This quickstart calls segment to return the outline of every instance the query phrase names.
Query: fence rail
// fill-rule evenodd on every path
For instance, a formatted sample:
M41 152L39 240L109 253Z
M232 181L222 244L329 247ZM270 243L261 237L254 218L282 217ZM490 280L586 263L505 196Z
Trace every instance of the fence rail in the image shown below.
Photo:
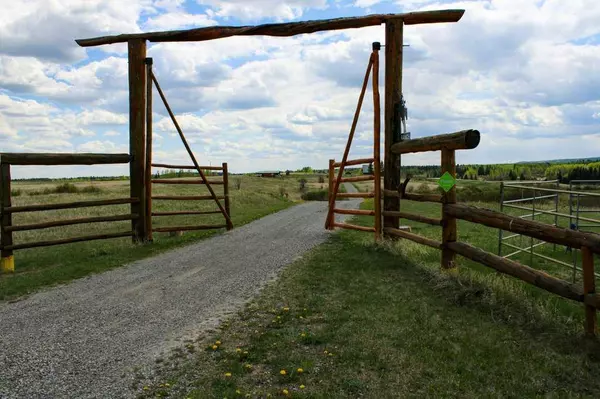
M12 205L11 182L11 166L16 165L86 165L109 164L123 164L130 163L132 158L129 154L81 154L25 153L1 153L0 158L0 213L0 252L1 256L0 269L6 272L14 272L14 251L31 248L44 247L95 240L128 237L135 239L135 229L141 218L136 208L141 202L139 198L122 198L49 204L37 204L17 206ZM132 229L125 232L109 233L66 238L57 240L46 240L22 243L14 243L13 232L37 230L80 224L118 222L120 221L132 221ZM35 212L102 206L119 205L130 204L133 210L128 214L56 220L46 222L20 225L14 225L12 215L16 213Z

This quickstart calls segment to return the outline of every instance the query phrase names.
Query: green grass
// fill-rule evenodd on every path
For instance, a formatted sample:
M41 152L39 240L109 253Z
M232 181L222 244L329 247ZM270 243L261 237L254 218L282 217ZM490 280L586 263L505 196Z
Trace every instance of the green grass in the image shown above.
M439 272L439 252L405 240L374 245L371 234L342 230L327 242L287 269L238 315L223 323L219 332L210 337L187 345L188 355L175 355L160 362L157 382L140 389L141 397L167 396L177 398L283 397L285 388L291 397L303 398L482 397L595 397L600 396L600 345L582 337L582 306L546 294L531 297L519 281L494 273L482 273L461 262L460 276L444 275ZM211 347L218 340L220 344L215 351Z
M86 242L50 247L21 250L15 252L15 274L0 274L0 300L12 299L58 283L62 283L106 270L217 234L225 230L221 230L186 232L182 237L172 237L164 233L155 233L153 245L133 245L130 238ZM261 178L246 176L231 176L230 187L233 226L239 226L290 206L300 201L299 178L304 177L311 183L317 182L317 176L298 176L283 178ZM57 184L52 182L37 183L17 182L12 186L22 194L13 199L13 205L68 202L129 197L129 181L94 182L92 187L89 182ZM114 222L77 225L13 233L15 244L130 230L131 222ZM130 213L128 205L73 209L14 214L13 225L37 223L54 220ZM225 224L222 215L164 217L153 218L154 227L208 224ZM217 210L215 201L154 201L153 211L200 210ZM203 187L188 185L154 185L153 195L205 195L209 192ZM241 184L239 190L234 183L238 178ZM217 193L221 193L222 186L215 186ZM29 195L45 191L45 195Z

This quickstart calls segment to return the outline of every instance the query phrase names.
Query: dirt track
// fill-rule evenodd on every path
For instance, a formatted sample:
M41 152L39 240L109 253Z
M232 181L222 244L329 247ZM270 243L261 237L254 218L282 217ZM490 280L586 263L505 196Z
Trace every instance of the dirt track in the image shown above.
M132 367L152 364L155 357L218 323L219 319L236 310L284 267L327 238L329 233L323 229L327 203L311 201L271 215L219 236L111 271L75 281L67 285L50 289L14 303L0 303L0 398L121 398L135 396L129 387L133 379ZM338 208L356 208L359 200L338 202ZM354 186L346 185L349 192L355 191Z

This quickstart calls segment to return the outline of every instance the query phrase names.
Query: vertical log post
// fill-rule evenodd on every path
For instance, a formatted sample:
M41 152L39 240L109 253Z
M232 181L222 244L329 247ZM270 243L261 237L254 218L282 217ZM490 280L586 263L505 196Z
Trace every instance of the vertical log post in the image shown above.
M11 207L11 182L10 165L5 163L0 163L0 235L0 244L2 248L13 245L12 232L6 230L6 228L12 226L12 214L4 212L4 208ZM0 270L5 273L9 273L14 272L14 258L12 250L7 250L1 249Z
M230 202L228 178L228 163L222 163L223 180L224 200L225 210L230 219L226 220L227 226L227 230L233 230L233 224L231 218Z
M153 142L152 119L152 93L153 85L151 77L153 61L152 58L145 58L146 70L146 153L145 176L145 181L144 181L146 205L145 212L145 235L144 240L147 242L153 242L152 227L152 159L152 146Z
M399 113L402 93L402 70L403 48L403 19L389 19L386 21L385 76L385 121L384 174L384 189L396 191L400 184L400 156L391 153L391 147L394 143L395 132L401 129L401 121ZM395 197L384 197L384 211L398 211L400 207L400 199ZM394 216L384 216L384 227L399 228L399 218Z
M381 193L380 149L381 115L380 95L379 90L379 52L381 48L381 44L378 41L373 44L373 88L374 110L374 166L373 170L374 174L374 187L375 235L376 240L380 239L382 230L381 209L382 204Z
M594 256L591 250L587 247L581 247L582 259L584 295L595 294L595 285L594 262ZM597 335L597 319L596 310L594 306L585 305L585 334L592 337Z
M144 184L145 176L145 152L146 104L145 100L146 94L146 69L144 63L146 56L146 41L142 39L133 39L128 41L129 100L130 128L130 154L132 158L130 164L130 193L131 197L140 199L138 203L132 203L130 213L140 215L137 219L132 220L133 242L142 242L146 236L145 209L146 205Z
M451 269L455 268L455 253L447 247L447 243L456 241L457 237L457 225L456 218L448 216L442 209L442 224L443 228L442 235L442 242L443 246L442 250L441 265L441 269ZM444 148L441 152L441 175L448 171L455 179L456 177L455 150L449 150ZM450 190L443 195L443 204L456 204L456 185Z
M329 201L328 202L329 208L335 208L335 198L331 198L335 195L333 191L334 189L334 178L335 170L334 166L335 160L330 158L329 163L329 171L328 180L329 186L328 191L329 195L328 197ZM328 230L334 230L334 220L335 216L333 212L329 212L330 217L326 224Z

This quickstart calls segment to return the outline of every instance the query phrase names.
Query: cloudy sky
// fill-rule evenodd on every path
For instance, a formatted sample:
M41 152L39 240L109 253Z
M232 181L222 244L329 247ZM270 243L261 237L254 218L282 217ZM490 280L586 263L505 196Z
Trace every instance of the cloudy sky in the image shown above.
M74 39L110 34L222 25L240 25L459 7L468 11L458 24L407 26L405 32L404 92L409 112L409 131L416 137L471 128L479 129L484 136L478 149L458 154L459 163L489 163L600 156L600 3L596 0L481 0L477 1L373 0L0 0L0 151L41 152L128 152L127 67L126 48L123 44L83 49L76 46ZM234 173L266 169L295 169L307 165L325 169L328 159L341 157L373 40L384 42L384 26L283 38L237 37L208 42L151 44L147 54L154 58L155 72L201 164L228 162ZM188 163L185 152L157 95L154 110L154 158L160 161ZM84 168L15 168L15 177L126 174L126 167L96 167ZM366 101L351 156L366 156L372 149L372 102ZM439 153L403 157L405 164L438 164Z

